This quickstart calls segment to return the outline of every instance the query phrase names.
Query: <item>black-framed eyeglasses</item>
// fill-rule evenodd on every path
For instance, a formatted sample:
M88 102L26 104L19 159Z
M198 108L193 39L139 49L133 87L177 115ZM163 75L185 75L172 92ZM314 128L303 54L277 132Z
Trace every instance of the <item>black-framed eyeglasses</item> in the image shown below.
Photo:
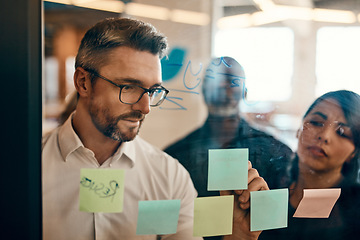
M169 92L170 91L163 87L164 86L160 86L153 88L149 89L141 87L142 86L127 84L118 84L107 78L101 75L94 70L90 69L85 69L85 70L94 75L120 88L119 97L120 102L131 105L136 103L139 102L142 97L145 93L149 93L150 105L151 107L155 107L160 105L165 99Z

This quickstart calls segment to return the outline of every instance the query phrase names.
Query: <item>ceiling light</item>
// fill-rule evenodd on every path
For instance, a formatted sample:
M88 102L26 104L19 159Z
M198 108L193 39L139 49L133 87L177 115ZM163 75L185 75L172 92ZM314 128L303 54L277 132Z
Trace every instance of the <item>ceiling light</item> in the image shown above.
M314 13L313 20L316 21L330 22L341 23L352 23L356 22L356 17L354 13L350 11L337 10L321 9L313 9Z
M238 15L220 18L217 22L217 27L222 30L230 28L243 28L252 26L252 23L250 14L240 14L242 15Z
M94 9L105 11L114 12L119 13L124 11L124 6L125 4L123 2L115 0L111 0L103 1L105 0L99 1L92 1L76 0L78 1L73 1L73 4L76 6Z
M264 11L271 10L275 7L276 7L276 6L272 0L253 0L253 1L260 9Z
M251 16L252 26L257 26L275 22L278 22L286 19L287 18L279 14L274 14L274 12L272 11L261 11L251 14Z
M308 21L313 20L313 9L304 7L300 7L284 6L277 6L273 13L275 15L279 15L283 16L284 19L291 19L306 20Z
M162 20L168 20L169 14L169 9L165 8L166 7L161 7L136 3L129 3L127 4L126 5L125 12L130 15L132 15L142 17L152 18Z
M176 9L171 11L170 19L175 22L186 23L191 24L205 26L203 25L208 25L210 21L208 14L203 13L199 12L189 11Z

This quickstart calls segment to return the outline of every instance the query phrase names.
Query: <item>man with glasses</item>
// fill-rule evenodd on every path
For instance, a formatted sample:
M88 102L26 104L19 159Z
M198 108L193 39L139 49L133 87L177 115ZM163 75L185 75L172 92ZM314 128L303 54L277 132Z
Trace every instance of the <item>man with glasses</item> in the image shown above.
M76 58L74 78L74 82L78 97L76 109L63 125L43 138L43 239L106 239L157 239L161 238L185 240L196 239L193 235L193 205L197 194L187 171L173 158L141 139L137 134L146 115L150 112L150 108L161 104L169 92L161 84L161 68L160 61L167 47L166 38L151 25L135 20L124 18L104 19L86 32L82 41ZM123 212L87 211L81 210L81 183L101 197L121 187L117 185L107 191L90 178L82 178L81 172L85 169L99 170L106 169L125 169ZM138 202L148 200L177 200L182 200L176 233L162 236L148 235L137 235ZM251 175L255 190L268 188L266 183L257 174Z

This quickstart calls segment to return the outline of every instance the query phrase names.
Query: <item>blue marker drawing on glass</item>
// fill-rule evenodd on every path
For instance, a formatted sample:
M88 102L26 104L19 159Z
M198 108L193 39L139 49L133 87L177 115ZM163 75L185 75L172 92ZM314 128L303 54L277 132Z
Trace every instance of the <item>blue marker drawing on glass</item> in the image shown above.
M194 64L189 60L185 68L182 81L185 89L168 89L172 92L179 92L183 93L196 94L200 96L199 87L203 80L201 77L201 73L203 70L202 62L197 66L193 66ZM205 78L216 79L216 75L225 76L231 78L231 84L230 88L237 87L242 87L243 91L242 92L241 98L244 103L249 106L253 106L259 103L259 101L249 102L247 101L246 96L247 89L245 85L245 77L237 75L226 73L219 73L215 72L211 69L207 68L205 71ZM167 96L165 101L178 107L165 107L163 106L159 109L166 110L188 110L184 105L182 97L171 96ZM174 49L175 54L172 58L173 60L168 62L164 62L168 68L171 67L177 67L179 72L183 64L179 62L179 56L176 56L176 54L181 55L176 51L179 49ZM213 60L210 64L214 66L219 66L223 64L228 68L232 67L222 56L219 60ZM175 73L173 68L173 77L175 77Z
M198 87L201 82L201 78L199 77L197 77L199 75L202 69L202 65L201 62L199 68L198 72L194 73L193 72L191 61L189 61L186 67L185 72L183 76L183 81L184 87L190 90L192 90ZM191 75L189 78L187 78L187 75L188 71ZM192 76L196 77L196 80L194 81L192 77L191 76ZM191 83L194 83L194 86L190 87ZM188 70L189 68L189 72Z
M164 100L172 103L177 106L176 108L162 107L160 107L160 109L165 110L187 110L187 108L183 107L181 104L176 101L177 100L178 100L182 101L183 99L184 98L176 97L167 96Z

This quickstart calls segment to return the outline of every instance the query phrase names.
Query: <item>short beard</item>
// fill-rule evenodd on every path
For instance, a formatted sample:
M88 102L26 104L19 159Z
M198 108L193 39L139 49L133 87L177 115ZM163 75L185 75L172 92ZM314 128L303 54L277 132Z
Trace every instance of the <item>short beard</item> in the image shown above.
M105 109L101 111L97 108L90 107L89 111L93 123L97 129L107 137L119 142L125 142L132 141L136 136L139 132L141 126L145 116L139 112L132 112L121 115L117 117L111 117L109 114L109 110ZM141 119L140 124L135 134L130 131L134 129L129 129L130 134L122 133L118 126L118 121L129 118L134 118ZM99 117L100 111L105 119L102 121Z
M133 140L138 134L143 121L142 119L140 122L140 123L139 127L138 127L135 135L129 136L125 134L122 134L117 125L117 123L125 117L133 116L135 115L131 113L131 114L122 115L116 118L111 118L111 121L109 118L109 123L102 131L104 135L116 141L121 142L128 142ZM134 129L135 128L131 128L130 130Z

